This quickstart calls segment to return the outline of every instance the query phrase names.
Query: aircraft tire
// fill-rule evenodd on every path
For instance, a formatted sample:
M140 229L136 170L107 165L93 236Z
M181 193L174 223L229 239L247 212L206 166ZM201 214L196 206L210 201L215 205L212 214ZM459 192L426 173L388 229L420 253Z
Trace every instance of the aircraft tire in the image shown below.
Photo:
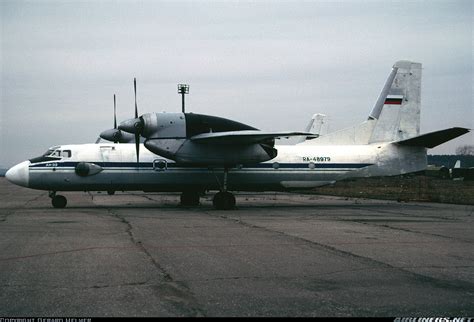
M181 193L180 199L181 205L186 206L198 206L200 202L200 197L199 192L195 191L186 191Z
M57 195L52 198L52 204L54 208L65 208L67 204L67 200L64 196L60 195Z
M229 210L234 208L236 204L236 201L234 195L229 192L225 191L223 192L219 192L214 196L213 200L213 204L216 209L221 210Z
M115 193L115 191L113 190L108 190L107 193L109 195L114 195Z

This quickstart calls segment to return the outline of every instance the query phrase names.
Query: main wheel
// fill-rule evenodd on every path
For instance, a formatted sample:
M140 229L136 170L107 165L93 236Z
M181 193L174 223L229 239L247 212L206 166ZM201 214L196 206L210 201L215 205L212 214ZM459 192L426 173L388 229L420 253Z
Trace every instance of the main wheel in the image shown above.
M214 196L213 200L213 204L216 209L223 210L227 210L232 209L235 207L236 203L235 197L232 193L225 191L221 191L223 192L219 192Z
M114 195L115 193L115 191L113 190L108 190L107 193L109 195Z
M66 207L67 203L67 199L63 196L61 195L57 195L52 198L52 204L54 208L62 208Z
M180 199L181 205L186 206L195 206L199 205L200 201L200 196L198 191L186 191L181 194Z

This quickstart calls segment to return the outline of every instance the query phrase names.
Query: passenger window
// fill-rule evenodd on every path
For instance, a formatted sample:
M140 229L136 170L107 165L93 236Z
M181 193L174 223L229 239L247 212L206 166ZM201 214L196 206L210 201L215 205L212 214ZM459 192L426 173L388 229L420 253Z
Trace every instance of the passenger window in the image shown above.
M66 158L70 158L71 156L71 150L65 150L63 151L62 152L62 157Z

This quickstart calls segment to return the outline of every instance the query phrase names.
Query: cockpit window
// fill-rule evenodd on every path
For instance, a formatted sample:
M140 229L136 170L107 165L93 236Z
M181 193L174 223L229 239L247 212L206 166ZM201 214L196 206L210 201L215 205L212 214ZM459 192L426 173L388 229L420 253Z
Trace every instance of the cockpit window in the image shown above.
M71 155L71 150L66 150L62 151L58 149L48 149L43 155L29 160L32 163L36 163L48 161L54 161L61 160L61 158L65 157L69 158Z

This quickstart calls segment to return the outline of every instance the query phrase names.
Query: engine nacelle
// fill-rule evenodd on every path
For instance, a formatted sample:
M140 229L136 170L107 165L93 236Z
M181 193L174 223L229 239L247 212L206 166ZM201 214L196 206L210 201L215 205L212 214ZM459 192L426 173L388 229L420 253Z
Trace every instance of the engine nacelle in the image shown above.
M147 149L154 153L177 162L177 163L194 164L219 165L224 165L249 164L258 163L270 160L277 156L277 150L270 146L264 144L232 145L213 145L201 144L185 139L153 139L144 141Z
M141 135L146 138L158 138L162 139L173 138L186 138L186 124L185 115L182 113L149 113L142 116L144 124L143 130Z
M124 143L133 143L135 140L135 136L132 134L122 131L118 129L110 129L100 133L100 137L105 140L113 142Z
M194 164L227 165L258 163L273 159L277 154L277 150L273 148L274 144L274 138L269 139L262 143L234 144L205 144L193 142L191 138L199 134L210 133L244 131L258 131L257 129L245 124L223 118L207 115L188 113L166 113L148 113L136 118L125 121L120 124L119 129L131 133L138 134L146 139L144 144L147 149L156 154L180 163Z
M151 113L145 114L140 117L140 121L143 127L140 134L144 137L150 139L190 138L195 135L204 133L247 130L257 130L257 129L242 123L219 117L190 113L166 113ZM131 131L130 134L135 132L131 125L135 122L133 121L127 126L127 130ZM121 127L125 126L121 124Z
M163 157L173 160L176 160L176 155L179 150L186 140L186 139L149 139L144 142L145 147L152 152Z

